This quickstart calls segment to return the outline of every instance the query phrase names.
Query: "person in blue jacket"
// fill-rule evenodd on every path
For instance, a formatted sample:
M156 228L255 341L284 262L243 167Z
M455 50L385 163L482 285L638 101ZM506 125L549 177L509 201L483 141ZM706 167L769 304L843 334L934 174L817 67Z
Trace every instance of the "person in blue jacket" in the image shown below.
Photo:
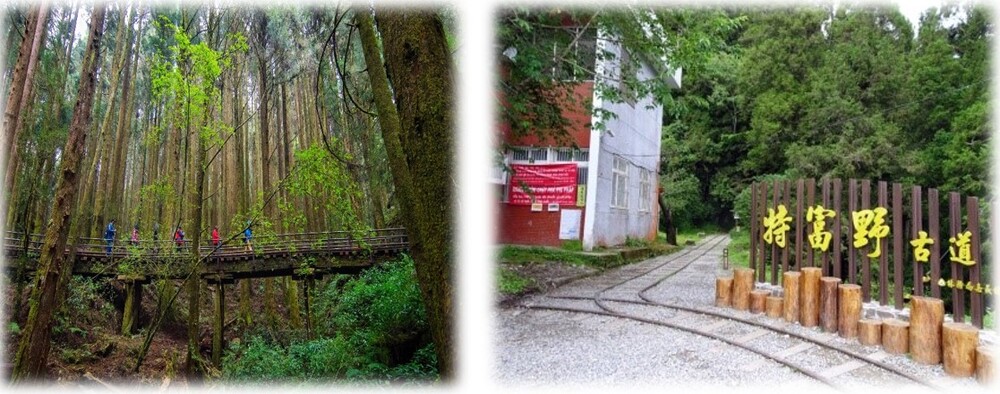
M252 232L251 228L252 226L249 222L248 225L244 232L245 250L251 252L253 252L252 246L251 244Z
M104 238L107 244L106 249L106 253L110 256L112 252L112 248L116 231L114 225L115 221L111 220L108 225L105 231Z

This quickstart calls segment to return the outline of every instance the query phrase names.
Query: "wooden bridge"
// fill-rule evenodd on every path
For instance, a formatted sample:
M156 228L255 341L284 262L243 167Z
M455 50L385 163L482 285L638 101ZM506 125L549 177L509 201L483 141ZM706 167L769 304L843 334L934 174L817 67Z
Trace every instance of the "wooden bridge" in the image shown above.
M404 228L375 229L360 237L355 237L347 231L283 234L252 238L253 251L246 251L242 236L215 247L210 240L197 246L204 262L199 270L203 279L222 278L226 280L286 276L301 276L304 261L309 261L312 275L353 273L370 266L376 261L395 257L409 248ZM99 277L133 276L148 279L182 279L190 273L191 242L185 242L179 245L172 240L144 240L134 244L119 238L112 244L109 252L107 241L99 238L81 238L77 245L72 274ZM35 270L44 238L43 234L29 234L26 240L23 233L8 232L4 240L4 252L11 261L27 256L21 263L8 263L8 270L23 269L27 274ZM64 253L70 254L69 246Z
M122 334L129 334L137 327L143 285L155 280L185 279L196 269L200 279L215 286L214 300L215 306L213 341L213 360L218 364L222 349L222 336L224 317L225 284L233 283L237 279L288 276L304 282L307 325L311 330L310 293L314 280L330 274L353 274L372 266L378 261L395 258L409 249L405 228L375 229L360 237L345 231L288 234L254 237L252 243L253 251L246 251L242 236L216 246L209 241L197 246L202 257L200 267L192 266L192 246L188 241L179 245L172 240L142 241L135 244L116 240L110 247L105 240L98 238L83 238L74 246L73 275L111 278L125 285L126 297L122 312ZM4 252L7 258L18 262L7 265L7 269L16 275L30 274L36 270L44 235L8 232L4 240ZM70 255L71 249L67 248L64 253Z

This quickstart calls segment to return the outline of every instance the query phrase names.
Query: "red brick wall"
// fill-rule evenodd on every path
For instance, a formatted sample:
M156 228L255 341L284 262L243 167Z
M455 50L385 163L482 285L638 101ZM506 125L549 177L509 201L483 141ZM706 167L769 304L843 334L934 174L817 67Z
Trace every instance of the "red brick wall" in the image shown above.
M560 212L549 212L546 205L541 212L531 212L531 206L523 205L513 205L501 203L499 208L500 222L498 237L498 242L504 244L539 245L559 247L563 241L559 239ZM582 239L583 229L583 224L586 219L583 212L579 233ZM572 206L565 209L578 209L582 210L585 208Z
M569 123L567 132L572 141L580 148L589 148L591 124L591 115L588 109L593 96L594 82L586 81L575 85L572 90L575 97L574 102L567 102L562 114ZM567 141L558 141L554 138L540 138L530 135L515 139L510 138L510 126L502 122L499 126L500 134L508 144L516 146L536 146L540 147L555 146L571 146Z

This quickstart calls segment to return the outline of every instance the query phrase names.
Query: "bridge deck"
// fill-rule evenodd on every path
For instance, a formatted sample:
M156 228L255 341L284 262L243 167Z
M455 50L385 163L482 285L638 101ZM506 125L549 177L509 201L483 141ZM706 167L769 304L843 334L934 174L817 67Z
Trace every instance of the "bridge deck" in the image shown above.
M199 252L204 258L200 271L201 277L234 279L301 275L304 261L310 260L308 267L314 269L314 274L355 273L379 260L393 257L409 249L404 228L375 230L367 236L356 239L346 232L304 233L276 235L253 240L253 252L246 251L241 238L216 246L206 243L199 245ZM114 242L109 253L107 244L103 239L85 238L76 247L73 274L100 277L126 276L147 279L181 279L190 271L191 243L176 244L172 241L141 241L137 244ZM29 272L35 271L43 237L39 234L30 234L27 240L20 233L9 233L4 242L6 257L13 259L27 255L23 269ZM20 268L18 264L9 264L8 269ZM71 253L68 247L65 253Z

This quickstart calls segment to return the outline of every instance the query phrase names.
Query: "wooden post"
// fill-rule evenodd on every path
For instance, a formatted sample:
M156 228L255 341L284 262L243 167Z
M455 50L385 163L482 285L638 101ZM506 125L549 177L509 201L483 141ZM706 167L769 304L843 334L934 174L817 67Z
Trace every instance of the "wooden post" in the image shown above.
M800 296L801 300L800 309L800 322L805 327L812 327L817 325L819 321L820 297L820 291L819 284L822 273L822 267L810 267L802 268Z
M733 308L739 310L745 310L749 309L750 298L750 292L753 288L754 280L753 276L754 271L747 268L736 268L734 271L734 279L732 301Z
M884 350L888 353L893 354L904 354L908 352L909 348L909 323L898 319L886 319L882 325L882 342Z
M214 301L214 305L216 313L215 316L212 344L212 361L215 366L221 368L221 363L223 348L223 335L225 323L225 286L220 274L216 285L216 293Z
M947 374L957 377L971 377L975 373L976 363L975 357L978 344L978 329L971 324L950 322L952 323L944 323L942 327L943 359L944 369Z
M838 287L841 283L841 279L836 277L824 277L820 279L820 312L819 316L820 324L825 332L837 332L838 297Z
M785 272L783 275L783 291L784 295L783 310L783 316L786 321L791 322L797 322L800 312L800 284L801 272Z
M980 346L976 348L976 378L979 383L984 384L992 384L995 380L995 372L993 360L993 351L987 346Z
M126 298L123 310L121 330L122 335L131 335L134 328L137 328L138 318L141 311L142 291L142 280L133 277L123 280L126 292Z
M716 298L715 305L721 307L728 307L732 306L733 281L733 277L721 277L716 279Z
M914 361L924 364L939 364L941 360L941 327L943 323L944 305L941 299L917 296L911 297L910 333L911 353Z
M307 336L311 340L313 337L313 316L311 313L311 292L314 285L313 278L310 276L305 279L304 285L306 322Z
M769 291L765 290L754 290L750 292L750 312L756 314L764 312L765 306L765 301L768 295L769 295Z
M861 286L853 284L842 284L838 286L838 332L841 337L848 338L855 338L858 334L858 321L860 320L861 308Z
M867 319L863 319L858 322L859 340L862 345L871 346L876 346L881 345L882 320Z
M766 316L773 318L778 318L782 317L783 311L783 301L782 297L774 296L768 296L765 302Z

